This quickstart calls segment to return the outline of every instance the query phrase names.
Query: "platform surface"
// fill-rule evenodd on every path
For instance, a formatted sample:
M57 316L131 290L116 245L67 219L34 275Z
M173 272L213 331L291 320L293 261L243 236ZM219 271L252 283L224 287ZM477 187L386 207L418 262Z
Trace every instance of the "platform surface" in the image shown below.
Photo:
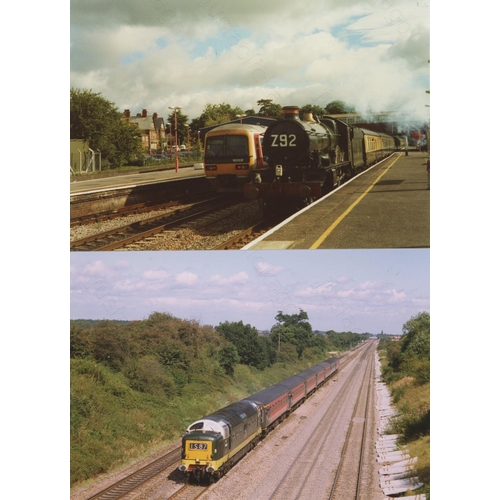
M389 158L369 169L323 198L295 214L275 228L248 245L243 249L312 249L381 248L430 248L430 194L426 164L428 157L427 153L411 152L407 156L403 153L395 153Z
M90 192L98 190L128 188L136 186L196 177L206 177L205 173L203 169L196 169L192 166L187 167L181 167L176 173L175 168L155 171L145 171L122 175L85 180L83 175L81 180L70 182L70 194L72 195Z

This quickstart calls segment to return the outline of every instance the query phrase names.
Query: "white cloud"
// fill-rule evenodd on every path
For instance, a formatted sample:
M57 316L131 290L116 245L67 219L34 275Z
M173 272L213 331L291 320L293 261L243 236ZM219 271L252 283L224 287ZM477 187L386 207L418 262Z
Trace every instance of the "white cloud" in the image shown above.
M171 274L166 271L162 269L156 269L154 270L148 270L143 272L142 277L143 279L148 280L166 280L171 277Z
M134 292L145 289L146 285L143 281L137 281L126 279L127 280L117 281L113 288L113 293L119 293L128 292L126 293Z
M281 273L284 269L283 267L275 265L263 261L259 261L254 264L255 269L257 270L260 276L270 277L275 276Z
M176 283L180 285L192 286L192 285L196 284L198 280L198 276L195 274L187 271L176 275L175 280Z
M241 272L237 274L227 278L220 275L214 275L208 279L208 285L227 286L237 284L245 284L249 281L249 277L246 272Z
M270 98L283 105L312 103L324 105L333 100L343 100L362 111L371 108L376 111L407 109L425 117L427 103L429 43L429 10L424 3L420 6L384 1L377 3L320 0L310 5L298 0L267 2L238 2L223 0L198 0L195 4L176 0L122 1L119 7L108 1L92 1L92 8L80 0L72 2L71 57L71 85L80 88L91 88L116 104L119 110L127 108L134 113L145 108L166 117L169 105L183 106L183 110L191 119L199 116L207 103L226 103L246 109L257 106L257 99Z

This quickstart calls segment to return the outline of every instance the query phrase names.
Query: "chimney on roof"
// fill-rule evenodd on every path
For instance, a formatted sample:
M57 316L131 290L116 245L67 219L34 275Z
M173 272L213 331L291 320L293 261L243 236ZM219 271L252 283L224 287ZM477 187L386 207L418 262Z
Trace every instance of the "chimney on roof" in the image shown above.
M125 109L124 114L124 115L126 118L130 118L130 111L129 109Z
M142 117L147 117L147 109L143 109L142 112Z
M155 112L153 115L153 120L157 120L158 116L159 115Z

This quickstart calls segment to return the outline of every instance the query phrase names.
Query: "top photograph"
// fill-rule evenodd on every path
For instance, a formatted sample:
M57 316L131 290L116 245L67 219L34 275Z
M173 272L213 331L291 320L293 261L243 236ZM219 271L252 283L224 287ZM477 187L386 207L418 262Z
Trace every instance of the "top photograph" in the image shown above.
M430 3L402 0L301 2L297 1L161 0L125 0L120 2L71 0L70 151L70 251L147 250L254 250L430 248Z

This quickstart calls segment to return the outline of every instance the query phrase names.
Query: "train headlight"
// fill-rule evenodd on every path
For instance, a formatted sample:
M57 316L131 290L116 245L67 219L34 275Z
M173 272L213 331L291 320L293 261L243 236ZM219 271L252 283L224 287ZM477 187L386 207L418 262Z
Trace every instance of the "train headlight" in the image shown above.
M281 177L283 174L283 169L282 165L276 165L275 169L275 173L276 177Z
M247 164L238 164L235 166L236 170L247 170L249 169L249 165Z
M215 165L205 165L205 170L208 171L215 171L217 170L217 166Z

